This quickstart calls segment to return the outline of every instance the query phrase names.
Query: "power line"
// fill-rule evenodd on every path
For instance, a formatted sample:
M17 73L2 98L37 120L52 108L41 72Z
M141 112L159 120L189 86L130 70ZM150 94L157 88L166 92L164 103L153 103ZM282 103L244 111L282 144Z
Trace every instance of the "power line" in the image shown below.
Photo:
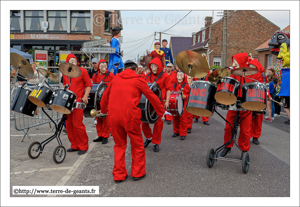
M140 44L142 42L140 42L136 44L128 47L125 47L122 49L127 48L125 49L130 48L131 48L135 46ZM149 38L149 37L148 36L148 38Z
M162 33L167 31L175 26L180 22L188 15L192 12L192 10L187 14L182 18L182 19L172 26L166 30L162 32Z
M149 48L149 52L150 51L151 47L152 46L154 41L155 41L155 36L153 36L153 40Z
M166 33L161 33L167 35L171 35L180 37L184 37L184 36L172 34Z
M137 47L126 54L127 55L134 51L138 48L143 45L151 39L151 35L146 41L142 42L142 44L141 44Z
M134 42L135 42L146 39L154 34L152 32L152 34L146 37L136 40L122 43L123 44Z

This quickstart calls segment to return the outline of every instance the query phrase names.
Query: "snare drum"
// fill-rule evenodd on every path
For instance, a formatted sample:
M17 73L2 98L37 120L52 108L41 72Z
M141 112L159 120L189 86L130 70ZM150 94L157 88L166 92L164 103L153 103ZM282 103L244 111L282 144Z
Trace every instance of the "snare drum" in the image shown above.
M13 100L12 105L10 110L26 115L31 116L33 117L36 110L37 106L30 101L28 99L29 94L32 92L32 89L25 87L27 88L23 88L23 86L19 86L16 94Z
M140 101L140 102L137 107L141 109L142 116L141 121L145 123L149 123L151 124L155 123L158 119L159 117L155 111L153 107L150 103L148 99L142 94ZM162 98L162 93L160 87L155 83L148 83L148 87L157 95L161 102Z
M49 87L40 83L40 84L36 86L30 94L28 98L31 102L40 107L46 107L47 103L48 105L52 96L53 92Z
M187 105L186 110L188 112L194 115L205 117L209 117L213 115L214 109L215 100L214 97L216 90L216 86L208 81L203 81L199 80L201 81L193 81L191 84L191 88Z
M239 89L240 84L239 83L236 79L230 77L226 77L220 80L217 85L217 89L214 98L215 96L215 100L220 103L226 105L230 105L234 104L237 100L237 97Z
M75 93L69 90L61 89L57 89L54 93L53 101L51 98L50 103L50 108L55 111L64 114L70 114L77 97L76 97Z
M182 97L182 93L176 92L172 92L170 95L169 104L169 108L166 110L170 113L175 116L181 116L183 112L184 108L184 103Z
M244 109L254 111L259 111L264 110L267 106L267 96L268 88L265 84L258 82L249 82L251 83L247 83L243 84L242 89L242 103L241 105Z

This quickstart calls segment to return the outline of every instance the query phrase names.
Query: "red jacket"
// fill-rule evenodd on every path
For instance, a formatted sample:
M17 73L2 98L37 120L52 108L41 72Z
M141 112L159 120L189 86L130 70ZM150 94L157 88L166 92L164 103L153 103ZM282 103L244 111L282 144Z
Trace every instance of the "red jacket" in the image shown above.
M108 71L108 69L107 69L105 74L104 75L100 75L99 67L100 61L98 64L98 69L97 73L93 74L92 81L94 84L98 84L100 83L99 80L99 74L100 76L100 81L102 81L104 79L103 83L104 82L109 82L114 78L114 74L113 73L109 73L107 76L106 75ZM105 75L106 77L105 79L104 80Z
M263 74L265 70L264 69L257 59L253 59L253 60L249 62L249 66L251 64L255 66L258 70L258 73L248 76L245 76L256 80L257 80L262 83L264 82L263 79ZM248 78L249 82L254 82L253 80L249 80Z
M140 101L142 93L144 94L154 108L156 112L159 116L163 115L165 111L163 106L160 102L159 98L150 90L146 82L138 75L134 71L130 69L126 69L121 73L116 76L110 83L109 87L105 91L101 100L101 113L107 113L108 109L119 109L124 110L125 115L124 118L125 120L127 116L137 116L141 119L141 110L137 106Z
M65 84L72 85L68 88L73 92L74 92L77 98L76 101L80 103L80 99L84 96L86 86L87 87L92 87L93 85L90 79L90 77L86 69L79 67L80 71L81 69L81 74L79 77L75 78L71 78L64 75L63 76L63 85L67 85ZM75 55L71 54L69 54L66 59L66 62L68 62L70 58L76 58L77 62L77 66L79 66L79 63Z

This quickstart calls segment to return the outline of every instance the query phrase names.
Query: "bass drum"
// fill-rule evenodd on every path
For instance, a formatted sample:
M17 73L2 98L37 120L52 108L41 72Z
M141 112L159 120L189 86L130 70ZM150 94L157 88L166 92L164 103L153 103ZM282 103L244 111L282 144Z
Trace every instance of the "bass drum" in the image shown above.
M13 100L12 105L10 110L26 115L31 116L33 117L36 110L37 106L34 104L29 100L28 99L29 94L32 92L32 89L28 88L23 88L23 86L19 86L19 87L15 96Z
M184 102L182 98L182 94L177 92L172 92L170 95L169 106L170 107L166 110L170 113L175 116L181 116L184 110Z
M148 99L142 93L142 96L140 100L140 102L137 107L141 109L142 116L141 121L145 123L148 123L153 124L157 121L159 117L155 111L153 107L150 103ZM162 100L162 93L160 87L155 83L148 83L148 86L150 89L152 91L157 95L161 102Z
M94 84L92 89L89 95L90 99L89 98L88 103L86 107L83 112L84 116L89 118L93 118L92 117L90 113L92 109L99 110L100 110L100 103L102 96L104 92L107 87L107 82L103 82L105 83L98 84Z

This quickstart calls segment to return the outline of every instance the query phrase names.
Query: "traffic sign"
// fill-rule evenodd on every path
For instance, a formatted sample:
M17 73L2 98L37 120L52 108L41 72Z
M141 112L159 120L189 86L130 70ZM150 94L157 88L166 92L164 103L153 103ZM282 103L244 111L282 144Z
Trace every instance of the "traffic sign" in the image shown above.
M84 42L82 45L82 47L88 48L89 47L93 47L100 46L107 43L107 42L106 38L101 39L92 41Z
M115 53L115 48L99 48L101 47L87 48L84 47L82 48L81 49L82 52L91 53Z

